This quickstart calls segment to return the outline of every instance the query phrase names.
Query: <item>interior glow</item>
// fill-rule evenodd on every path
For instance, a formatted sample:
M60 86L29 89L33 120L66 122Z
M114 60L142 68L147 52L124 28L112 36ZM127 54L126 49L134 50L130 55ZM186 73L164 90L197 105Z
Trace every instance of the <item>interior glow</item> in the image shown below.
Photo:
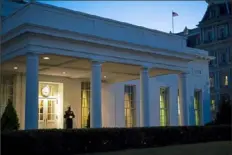
M15 65L14 70L17 70L19 68L16 66Z
M228 86L228 76L225 76L225 85Z
M66 72L63 72L63 74L66 74Z
M106 76L103 77L106 78Z
M44 60L49 60L51 58L47 57L43 57Z

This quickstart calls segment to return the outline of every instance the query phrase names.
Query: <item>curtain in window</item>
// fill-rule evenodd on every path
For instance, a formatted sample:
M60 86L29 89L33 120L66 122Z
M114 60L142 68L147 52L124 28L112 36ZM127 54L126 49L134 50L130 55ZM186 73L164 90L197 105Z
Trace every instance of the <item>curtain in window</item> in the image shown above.
M81 126L82 128L86 128L87 126L88 117L90 110L90 94L91 96L90 91L90 82L82 82L81 85Z
M13 77L11 76L2 76L1 78L0 93L0 116L2 115L7 104L8 100L9 99L13 101Z
M135 99L134 101L135 93L135 86L127 85L126 85L124 89L125 89L124 92L124 99L125 119L125 123L126 127L134 127L135 125Z

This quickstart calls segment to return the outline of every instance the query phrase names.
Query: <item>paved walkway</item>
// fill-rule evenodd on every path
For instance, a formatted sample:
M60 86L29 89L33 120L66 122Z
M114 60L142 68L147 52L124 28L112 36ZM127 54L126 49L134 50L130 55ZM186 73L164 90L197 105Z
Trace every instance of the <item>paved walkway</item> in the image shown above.
M113 152L98 153L90 154L87 155L232 155L232 142L230 141L226 142L217 142L203 143L195 144L172 146L162 147L158 148L138 149L128 150Z

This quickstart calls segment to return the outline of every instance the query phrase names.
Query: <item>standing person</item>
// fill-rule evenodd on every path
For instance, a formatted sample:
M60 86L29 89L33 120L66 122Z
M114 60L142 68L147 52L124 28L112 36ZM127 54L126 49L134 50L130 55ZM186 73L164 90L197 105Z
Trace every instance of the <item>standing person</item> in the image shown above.
M71 106L69 106L67 111L65 111L65 113L64 117L66 121L66 129L72 129L73 127L73 118L75 118L75 116L72 110L71 111Z

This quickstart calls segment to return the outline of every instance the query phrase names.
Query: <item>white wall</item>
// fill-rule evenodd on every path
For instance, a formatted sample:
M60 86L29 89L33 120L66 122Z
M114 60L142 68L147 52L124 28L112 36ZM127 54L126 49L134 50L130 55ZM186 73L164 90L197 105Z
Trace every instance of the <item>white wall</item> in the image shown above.
M63 83L63 111L67 110L67 107L70 105L75 113L76 116L74 120L74 127L80 127L81 125L81 110L80 106L81 100L81 81L72 79L59 77L49 76L39 76L39 80L45 82L52 82ZM25 76L23 75L18 74L16 77L17 81L16 82L15 100L16 104L16 108L20 121L20 128L24 128L25 108Z
M150 124L153 126L158 126L160 125L159 112L160 87L169 87L169 91L170 97L169 95L170 103L169 101L170 107L169 108L171 109L169 115L170 125L178 125L177 100L177 92L178 86L177 79L177 75L164 75L166 76L161 76L155 77L150 79L149 83L150 95ZM117 112L116 121L116 125L117 127L121 127L125 126L124 111L124 85L127 84L132 85L136 85L136 117L136 125L140 127L140 118L139 120L140 112L140 81L139 80L135 80L131 81L113 84L111 87L111 91L114 95L115 100L110 100L115 104L111 103L111 105L116 107L116 114ZM110 117L111 118L111 122L115 122L114 118Z
M188 112L188 125L195 125L195 117L193 103L194 105L194 90L201 90L202 94L201 119L201 123L204 124L211 120L210 105L210 96L209 83L208 62L206 61L198 61L189 63L190 72L187 76L188 88L187 92L188 106L189 111ZM160 124L159 104L160 96L159 97L160 91L160 87L169 87L169 124L173 126L179 125L178 120L178 105L177 100L179 84L179 78L177 74L169 74L171 75L166 75L150 78L149 84L150 94L150 124L153 126L159 126ZM140 80L135 80L119 83L113 84L108 87L112 99L108 101L109 106L112 111L108 118L110 120L108 125L111 126L121 127L125 126L124 111L124 85L129 84L136 85L136 113L137 117L136 118L137 126L139 126L140 106ZM111 116L116 114L116 118Z
M39 77L39 81L44 82L52 82L63 83L63 112L66 110L68 106L71 106L73 111L76 117L74 119L74 128L80 128L81 126L81 81L77 79L63 78L64 77L48 76L40 75ZM14 101L16 104L16 110L19 118L20 124L20 128L24 130L25 110L25 76L21 74L17 74L15 78L15 84ZM114 117L115 115L116 114L112 115L112 112L114 112L114 109L110 109L115 107L109 104L114 102L107 102L111 100L112 100L111 96L111 92L107 91L109 90L111 86L103 83L102 86L102 119L103 117L102 123L104 127L110 126L110 122L112 127L115 125L111 120L109 117Z
M140 122L140 80L134 80L132 81L123 82L119 83L111 84L102 83L102 121L103 127L125 127L124 104L124 84L131 84L136 85L136 125L139 126ZM149 83L150 93L150 124L153 126L160 126L159 101L160 87L169 87L169 125L178 125L178 106L177 101L178 79L178 75L173 74L171 75L167 75L154 77L150 79ZM188 112L189 122L190 125L194 125L195 121L193 107L193 99L194 89L198 89L202 90L202 122L204 123L210 121L210 103L208 81L208 66L206 62L199 62L195 63L190 63L189 66L191 70L188 76L188 104L189 110ZM74 120L74 127L77 128L81 127L81 81L77 79L73 79L60 77L50 76L39 76L39 81L50 82L54 82L63 83L63 111L67 110L66 109L70 104L76 116ZM15 78L15 96L14 100L16 104L16 109L20 119L20 125L22 129L24 128L25 106L25 76L18 74Z

